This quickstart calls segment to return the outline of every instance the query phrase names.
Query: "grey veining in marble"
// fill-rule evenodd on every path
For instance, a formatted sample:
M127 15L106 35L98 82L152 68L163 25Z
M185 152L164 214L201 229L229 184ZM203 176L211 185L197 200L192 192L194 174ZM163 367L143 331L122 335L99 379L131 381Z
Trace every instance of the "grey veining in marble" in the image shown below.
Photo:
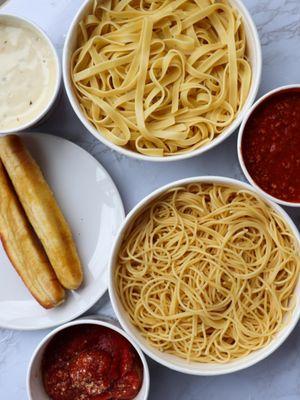
M244 179L238 164L236 149L236 134L232 135L227 141L205 155L182 162L174 162L162 165L156 163L140 162L121 156L107 148L91 136L76 118L63 92L57 107L49 120L35 129L68 138L87 150L101 162L111 175L119 189L127 211L131 209L144 196L163 184L185 177L210 174L223 175L240 179ZM193 377L173 372L149 360L151 371L151 385L150 400L275 400L300 400L300 333L298 325L286 342L270 357L257 365L246 370L230 375L218 377ZM300 0L245 0L246 5L250 11L257 25L263 48L263 72L259 95L277 86L292 83L300 83ZM36 345L48 331L28 332L17 332L6 330L0 330L0 400L26 400L25 381L27 364ZM1 8L0 12L10 12L25 16L37 23L49 34L60 54L68 27L82 0L10 0ZM113 314L107 294L92 308L91 313ZM300 211L288 209L299 227L300 223Z

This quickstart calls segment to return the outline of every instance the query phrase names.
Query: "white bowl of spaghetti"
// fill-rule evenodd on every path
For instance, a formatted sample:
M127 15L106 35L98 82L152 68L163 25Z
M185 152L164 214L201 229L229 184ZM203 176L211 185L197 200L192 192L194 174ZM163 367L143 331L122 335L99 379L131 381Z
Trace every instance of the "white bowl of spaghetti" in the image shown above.
M300 315L300 284L299 280L300 260L300 235L292 220L282 208L261 195L248 184L229 178L208 176L190 178L171 183L155 191L139 203L128 215L117 237L111 256L109 270L109 294L115 312L123 328L132 335L145 353L156 361L167 367L184 373L198 375L216 375L234 372L248 367L265 358L281 345L295 327Z
M159 161L172 161L184 159L201 154L220 143L236 130L255 99L260 82L262 61L259 37L251 17L241 0L221 0L216 2L212 0L161 0L138 2L133 1L104 3L99 0L86 0L73 20L66 38L63 54L63 72L65 88L74 111L90 133L109 147L125 155L142 160Z

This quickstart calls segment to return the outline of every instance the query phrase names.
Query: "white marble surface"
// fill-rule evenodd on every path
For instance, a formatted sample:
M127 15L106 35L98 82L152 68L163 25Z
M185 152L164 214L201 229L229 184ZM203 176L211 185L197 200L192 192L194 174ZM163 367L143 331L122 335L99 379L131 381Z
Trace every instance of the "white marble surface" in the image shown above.
M127 211L131 209L139 200L154 189L173 180L190 176L212 174L229 176L240 179L244 179L238 164L236 152L236 134L225 142L205 155L185 161L168 163L163 165L139 162L121 156L105 147L88 133L75 116L64 94L57 107L48 121L38 128L38 130L65 137L77 143L93 154L104 166L112 176L119 189ZM267 359L256 366L232 375L217 377L193 377L173 372L149 360L151 369L151 385L150 400L228 400L265 400L270 399L295 400L300 398L300 331L298 325L294 332L280 349ZM300 0L244 0L254 18L258 28L263 47L263 73L259 95L277 86L290 83L300 83ZM19 332L0 329L0 400L26 400L26 384L25 380L27 365L34 348L48 331L28 332ZM49 34L61 55L65 35L73 16L83 0L10 0L0 9L0 13L7 12L25 16L38 24ZM107 294L92 309L93 313L113 314ZM287 210L294 216L296 223L300 226L300 211Z

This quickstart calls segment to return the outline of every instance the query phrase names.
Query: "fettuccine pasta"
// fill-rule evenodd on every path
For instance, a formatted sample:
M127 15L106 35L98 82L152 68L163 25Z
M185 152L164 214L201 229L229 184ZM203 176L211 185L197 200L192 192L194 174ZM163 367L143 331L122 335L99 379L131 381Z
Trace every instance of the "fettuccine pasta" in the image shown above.
M211 362L224 363L244 356L267 345L283 326L287 314L294 306L293 293L299 278L300 259L298 242L281 215L250 191L225 186L199 183L171 189L148 205L127 230L120 248L115 271L115 284L119 298L133 325L137 327L153 347L188 360L206 363Z
M81 20L77 45L71 61L71 75L75 91L80 105L86 117L98 132L116 145L150 156L169 156L192 151L211 142L232 123L241 110L247 98L251 82L251 69L247 56L247 46L243 23L240 15L227 1L207 0L117 0L99 1L95 0L90 13Z

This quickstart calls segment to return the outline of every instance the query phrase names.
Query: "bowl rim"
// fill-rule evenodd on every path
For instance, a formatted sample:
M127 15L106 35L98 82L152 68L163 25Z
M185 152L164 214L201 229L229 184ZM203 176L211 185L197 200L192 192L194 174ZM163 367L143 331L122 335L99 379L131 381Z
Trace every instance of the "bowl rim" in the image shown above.
M152 192L142 199L129 213L126 217L115 239L109 260L109 280L108 284L110 300L114 311L123 329L133 337L141 348L143 352L155 361L164 366L176 371L190 375L207 376L211 376L224 375L245 369L261 361L273 353L288 337L295 327L300 317L300 307L294 309L286 325L279 332L271 341L268 345L259 350L255 358L252 351L252 358L245 361L241 358L229 363L220 364L208 363L199 363L199 369L195 370L187 365L181 365L166 360L163 352L155 352L152 346L145 341L142 341L135 333L135 327L123 316L127 313L121 306L115 289L114 278L115 259L118 253L122 238L124 233L135 216L139 214L150 202L170 188L193 183L207 183L225 185L231 185L239 188L246 189L257 195L280 214L288 225L293 233L300 246L300 233L292 219L282 207L271 201L248 183L231 178L219 176L208 176L198 176L177 180L162 186ZM205 370L201 368L202 365L212 367L212 369ZM298 285L300 285L300 276L298 280ZM241 364L235 364L235 362L241 362ZM215 365L218 369L213 369ZM178 357L179 363L181 359Z
M60 326L50 331L38 344L35 348L30 358L27 369L26 380L26 387L28 399L35 400L31 393L31 373L32 369L36 362L36 358L40 351L43 346L53 338L59 332L63 330L72 326L76 326L85 324L96 325L106 327L118 333L124 337L134 348L138 354L142 363L143 367L143 384L145 384L145 392L144 396L142 400L147 400L149 394L150 384L150 376L148 364L145 356L138 345L133 337L117 325L110 321L109 323L110 317L93 315L92 316L82 317L76 320L71 321ZM104 317L104 320L100 319Z
M208 151L224 141L237 130L243 119L247 111L253 103L257 95L261 80L262 70L262 50L258 32L252 17L242 0L228 0L234 3L234 7L239 10L245 20L245 22L249 27L249 32L252 37L253 47L255 55L255 71L252 67L252 80L251 87L246 101L241 111L229 126L218 136L206 145L202 146L195 150L172 156L148 156L122 147L114 144L97 131L86 118L77 102L76 96L73 90L71 81L69 75L70 70L69 65L69 51L74 32L78 25L79 20L84 12L92 2L92 0L85 0L77 12L70 25L67 33L63 49L62 63L63 81L66 93L74 112L85 127L94 137L105 145L121 154L137 160L157 162L170 162L188 159L199 155Z
M45 40L48 44L51 50L53 56L55 60L56 68L56 80L55 87L53 93L46 106L33 120L26 123L18 127L14 128L0 130L0 136L13 133L19 132L27 129L34 126L36 124L44 117L45 117L50 110L54 104L60 91L62 79L62 69L58 53L51 40L47 33L39 26L35 23L26 17L8 13L0 13L0 20L6 18L24 23L29 26L35 31L39 33Z
M300 89L300 84L289 84L287 85L279 86L267 92L262 96L258 99L255 102L247 112L244 117L239 129L237 141L237 150L239 163L242 170L245 176L248 181L259 193L267 198L271 201L279 204L283 206L292 207L296 208L300 207L300 202L291 202L280 199L271 195L260 187L254 180L248 171L244 159L242 149L242 143L246 125L249 119L253 113L260 105L263 101L275 94L293 89Z

